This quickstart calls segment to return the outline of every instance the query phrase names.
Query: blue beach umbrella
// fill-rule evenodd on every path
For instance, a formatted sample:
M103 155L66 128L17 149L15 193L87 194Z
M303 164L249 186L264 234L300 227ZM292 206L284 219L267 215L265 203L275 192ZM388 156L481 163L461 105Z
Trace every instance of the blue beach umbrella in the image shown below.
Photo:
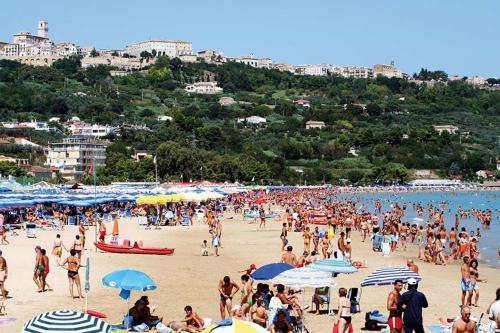
M148 291L157 289L156 283L145 273L140 271L129 269L119 270L110 273L103 277L102 280L103 285L110 287L115 288L121 289L119 296L124 299L127 299L127 315L130 308L130 295L131 291ZM128 321L126 321L127 330L128 328Z
M251 275L254 280L270 280L272 279L283 272L294 268L293 266L285 263L272 263L263 266L259 268L253 273Z
M351 264L343 260L332 258L330 259L322 259L315 262L308 266L308 267L316 269L322 271L330 272L334 274L343 273L353 273L359 270Z

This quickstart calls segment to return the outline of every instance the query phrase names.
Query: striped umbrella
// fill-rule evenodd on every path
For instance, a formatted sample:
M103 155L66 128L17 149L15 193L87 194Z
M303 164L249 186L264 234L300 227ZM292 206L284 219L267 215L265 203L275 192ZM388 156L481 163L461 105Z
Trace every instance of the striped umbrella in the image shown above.
M250 322L233 319L234 320L227 320L211 325L201 333L270 333L266 329L254 323Z
M68 310L56 311L43 313L33 318L26 323L23 329L22 333L47 333L51 332L66 333L106 333L110 332L110 327L107 323L100 319L80 312L76 312Z
M409 278L414 278L418 281L422 280L422 278L419 274L409 270L403 267L388 267L379 269L373 272L366 278L362 281L361 285L362 287L376 285L388 285L392 284L397 280L402 280L405 284Z
M271 280L270 281L274 284L282 284L289 287L296 288L303 288L310 287L317 288L324 287L328 286L334 288L336 284L329 273L317 270L312 268L306 267L302 267L285 271L281 273Z
M332 258L328 259L322 259L315 262L307 267L312 268L322 271L333 273L353 273L359 270L351 264L343 260Z

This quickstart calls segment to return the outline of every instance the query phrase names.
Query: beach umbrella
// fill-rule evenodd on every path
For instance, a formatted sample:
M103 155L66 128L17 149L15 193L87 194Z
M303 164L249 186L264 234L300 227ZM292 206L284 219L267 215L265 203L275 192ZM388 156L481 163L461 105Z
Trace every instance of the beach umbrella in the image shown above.
M402 280L405 284L409 278L414 278L419 282L422 278L419 274L409 270L403 267L388 267L386 268L377 269L373 272L366 278L362 281L361 285L362 287L376 285L388 285L392 284L397 280Z
M80 312L76 312L68 310L62 310L58 311L46 312L37 316L26 322L23 329L22 333L48 333L52 332L65 333L105 333L110 332L110 326L101 319Z
M179 202L187 200L183 194L168 194L166 195L161 195L157 196L158 200L157 204L162 204Z
M156 196L147 195L137 198L136 203L139 205L154 205L158 204L158 197Z
M211 325L201 332L204 333L270 333L266 329L252 322L245 321L234 319L228 319Z
M336 284L328 272L320 271L312 268L306 267L302 267L300 268L295 268L290 270L286 270L270 280L274 284L282 284L288 287L297 288L302 288L311 287L316 288L327 287L335 287Z
M255 200L254 201L255 204L261 204L266 203L266 202L265 198L261 198L263 197L259 198L258 198Z
M124 299L127 299L127 315L130 308L130 297L131 291L146 291L158 289L156 283L145 273L140 271L129 269L125 269L123 270L118 270L110 273L103 277L102 280L103 285L114 288L118 288L121 289L119 296ZM128 320L127 325L128 327Z
M358 271L358 269L349 263L345 261L340 259L331 258L329 259L324 259L318 260L307 267L323 271L328 272L336 274L341 273L353 273Z
M283 272L294 268L293 266L285 263L272 263L260 267L253 273L251 275L254 280L270 280L274 278Z

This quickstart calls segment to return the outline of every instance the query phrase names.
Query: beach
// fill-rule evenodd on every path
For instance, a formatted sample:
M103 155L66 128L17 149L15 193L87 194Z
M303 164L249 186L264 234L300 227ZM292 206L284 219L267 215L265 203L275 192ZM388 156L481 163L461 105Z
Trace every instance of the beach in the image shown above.
M101 278L111 271L128 268L140 270L151 276L158 286L156 291L143 293L133 292L131 299L132 303L142 295L149 295L151 304L156 306L156 314L163 318L165 322L182 319L184 315L183 309L185 305L190 305L204 318L220 319L219 308L218 281L227 274L240 285L240 271L252 264L259 266L281 260L280 241L281 220L269 220L265 230L258 230L258 224L250 224L240 216L228 211L221 219L223 226L221 256L201 257L200 245L204 239L210 240L206 225L196 221L193 226L164 227L160 230L146 230L138 223L145 218L120 218L120 239L143 240L146 246L175 247L175 254L171 256L155 256L97 253L92 243L94 230L88 230L86 250L82 262L88 256L90 260L90 290L87 308L107 314L109 323L120 323L127 308L127 302L118 296L119 290L105 287L101 284ZM0 248L9 265L9 277L5 283L12 297L6 301L8 317L15 317L16 321L0 325L0 332L18 332L27 320L44 311L67 309L82 311L84 300L70 299L68 289L67 271L57 266L54 256L50 255L51 269L48 280L54 291L38 293L32 279L35 256L34 247L39 245L51 252L53 241L57 233L61 234L64 244L69 247L78 231L77 227L69 226L62 231L37 230L37 239L28 239L23 232L18 236L9 237L11 244ZM443 266L435 265L416 260L423 279L418 287L427 297L430 306L424 312L424 325L437 324L440 317L453 317L459 314L460 294L460 269L459 262ZM406 251L399 250L387 257L372 251L371 242L361 242L360 233L353 231L353 260L366 260L368 266L351 275L340 275L334 279L338 285L332 293L331 309L337 307L337 291L339 287L358 287L363 279L375 269L388 266L405 266L407 258L416 258L416 247L411 247ZM355 332L363 327L365 311L377 309L386 314L386 298L392 286L374 286L362 288L361 313L353 315L353 324ZM482 278L488 279L488 283L481 283L481 294L478 307L472 307L473 316L479 317L493 299L495 290L500 286L499 270L481 265L479 269ZM306 313L305 323L310 332L331 332L335 317L324 314L318 315ZM288 238L296 254L301 254L303 245L301 234L290 232ZM304 297L306 305L311 305L311 297L313 290L309 289ZM81 268L80 275L84 285L85 268ZM112 230L112 222L107 222L108 230ZM234 303L239 303L239 292Z

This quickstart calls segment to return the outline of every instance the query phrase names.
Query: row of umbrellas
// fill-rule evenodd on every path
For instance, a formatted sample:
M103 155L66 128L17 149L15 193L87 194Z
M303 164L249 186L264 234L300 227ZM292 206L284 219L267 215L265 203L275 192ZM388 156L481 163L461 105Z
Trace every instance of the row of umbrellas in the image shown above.
M185 202L187 201L196 202L200 202L209 200L220 199L225 197L225 195L219 192L213 191L202 191L200 192L195 191L189 192L170 194L150 195L140 196L135 202L139 205L155 205L159 204L161 205L169 203Z
M309 287L316 288L328 286L334 288L336 284L332 278L332 273L353 273L358 270L349 263L336 259L324 259L306 267L296 268L290 265L282 263L274 263L262 266L253 273L251 277L257 280L267 280L274 284L281 284L294 288L304 288ZM110 326L102 320L87 314L66 310L42 313L28 321L24 327L23 332L30 333L55 332L105 333L110 332ZM104 286L120 289L119 296L130 301L131 291L148 291L157 289L156 283L145 273L134 270L127 269L113 272L101 278ZM379 269L373 272L362 282L360 286L383 285L391 284L399 279L405 282L411 277L421 281L421 276L405 268L388 267ZM203 332L222 333L242 332L249 333L263 333L267 331L259 326L251 323L235 320L220 322L209 327ZM129 303L127 303L127 313L129 308Z

